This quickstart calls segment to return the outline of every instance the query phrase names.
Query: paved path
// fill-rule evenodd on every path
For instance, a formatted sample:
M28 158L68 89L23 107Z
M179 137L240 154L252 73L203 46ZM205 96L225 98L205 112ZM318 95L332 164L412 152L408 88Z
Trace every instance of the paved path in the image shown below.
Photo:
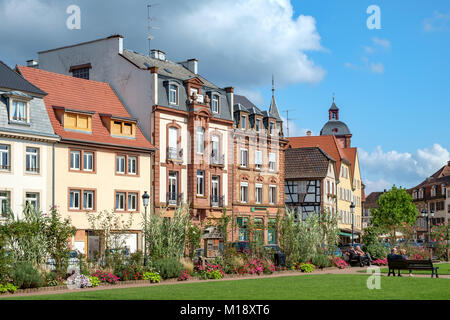
M268 278L272 278L290 276L317 275L322 274L353 274L364 275L365 273L359 271L365 271L368 267L352 267L350 268L341 269L335 268L327 268L323 270L315 270L311 273L305 273L298 271L291 270L287 271L279 272L270 275L252 276L251 275L245 276L228 276L221 280L204 280L192 279L188 281L188 283L201 282L206 282L229 281L249 279ZM102 290L108 290L124 288L155 286L172 285L184 283L187 282L180 282L175 279L169 279L157 284L150 284L149 282L121 284L95 287L96 288L82 289L76 289L72 290L68 289L58 290L52 290L37 292L24 293L2 296L5 297L28 296L41 295L60 294L74 292L82 292ZM416 275L413 277L430 278L430 275ZM450 275L439 275L439 278L450 279ZM387 276L387 274L382 274L382 276ZM402 276L408 278L406 274Z

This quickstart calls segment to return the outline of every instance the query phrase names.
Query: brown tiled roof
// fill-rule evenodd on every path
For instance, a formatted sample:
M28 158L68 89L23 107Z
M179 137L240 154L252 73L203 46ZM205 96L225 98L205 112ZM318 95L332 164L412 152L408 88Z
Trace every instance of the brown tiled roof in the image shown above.
M314 178L321 179L326 177L328 169L329 161L336 161L328 155L320 147L308 147L304 148L290 148L285 151L285 179L295 179Z
M364 206L366 209L377 208L377 201L381 194L383 194L383 192L371 192L366 198L365 204Z
M19 66L18 70L26 79L43 90L48 93L44 100L51 123L56 134L60 136L63 140L82 141L85 143L97 143L115 146L144 149L150 150L155 148L143 135L138 126L136 129L135 139L116 137L111 135L109 131L103 124L100 114L108 114L116 117L129 119L132 117L108 83L82 79L33 68ZM93 112L92 117L92 133L90 134L65 130L63 126L56 116L53 107L60 107L87 112Z
M447 176L450 176L450 161L448 161L448 163L441 168L430 177L434 178L439 178Z

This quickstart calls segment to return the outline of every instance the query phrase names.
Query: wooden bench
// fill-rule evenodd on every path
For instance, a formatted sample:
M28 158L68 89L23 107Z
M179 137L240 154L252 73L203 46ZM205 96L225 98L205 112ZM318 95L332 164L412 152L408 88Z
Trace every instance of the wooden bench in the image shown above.
M409 260L395 259L393 260L388 260L388 264L389 270L388 276L392 275L395 276L395 269L399 270L398 271L398 276L400 276L400 270L431 270L432 272L431 277L433 278L434 274L438 279L438 270L437 272L438 267L434 267L432 260Z

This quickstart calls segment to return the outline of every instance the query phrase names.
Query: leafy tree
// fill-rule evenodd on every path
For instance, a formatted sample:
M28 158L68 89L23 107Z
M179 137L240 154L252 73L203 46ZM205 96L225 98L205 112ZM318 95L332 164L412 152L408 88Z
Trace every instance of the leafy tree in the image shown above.
M395 236L395 232L401 229L404 224L409 225L415 224L417 220L418 212L415 205L413 204L412 197L404 188L398 188L394 185L391 190L382 194L377 201L378 208L371 210L373 226L381 229L382 231L390 233L391 237L391 242L394 246L396 240Z

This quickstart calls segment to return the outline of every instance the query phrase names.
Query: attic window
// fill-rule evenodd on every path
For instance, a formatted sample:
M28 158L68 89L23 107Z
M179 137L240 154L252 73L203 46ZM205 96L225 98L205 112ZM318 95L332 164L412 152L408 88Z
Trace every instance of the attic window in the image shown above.
M68 129L86 131L91 132L92 130L92 119L90 115L65 112L64 115L64 119L63 121L64 125L64 129Z
M115 120L111 120L111 134L114 135L125 136L134 137L135 135L135 124L128 122Z
M90 63L86 64L80 65L70 67L69 72L71 72L73 76L73 77L85 79L89 80L89 69L91 69L92 68Z
M169 103L172 104L177 105L178 103L178 86L173 84L170 84L169 87Z
M211 103L211 109L213 113L219 113L219 96L217 94L213 94L212 96Z
M27 123L28 121L28 103L24 101L10 100L11 111L10 114L10 120L18 122Z

